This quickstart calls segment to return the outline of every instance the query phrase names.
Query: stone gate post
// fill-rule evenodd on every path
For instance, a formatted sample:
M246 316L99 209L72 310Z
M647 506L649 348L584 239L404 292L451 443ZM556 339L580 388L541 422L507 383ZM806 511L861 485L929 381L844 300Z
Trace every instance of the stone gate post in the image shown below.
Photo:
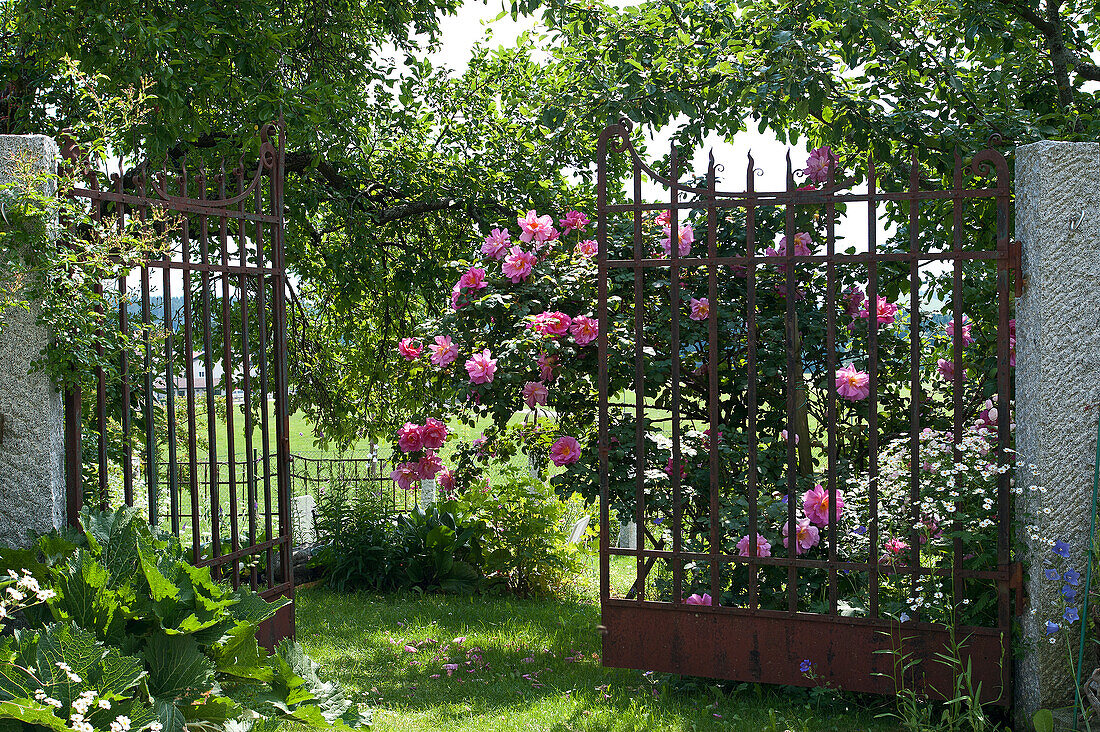
M1100 144L1043 141L1016 148L1016 235L1023 245L1023 271L1028 283L1023 297L1017 301L1016 444L1021 465L1015 476L1023 491L1019 503L1028 507L1032 520L1018 531L1027 542L1025 585L1029 603L1023 618L1024 647L1017 652L1016 703L1019 718L1029 720L1034 709L1063 707L1073 703L1073 682L1065 636L1055 633L1056 643L1049 642L1047 621L1058 624L1063 635L1069 626L1075 656L1080 623L1067 623L1063 617L1062 580L1044 579L1044 569L1055 569L1061 575L1068 566L1085 575L1100 392ZM1051 551L1055 540L1068 543L1068 561ZM1096 666L1094 653L1082 664L1085 679ZM1072 603L1079 609L1084 588L1083 578Z
M61 397L49 377L42 373L29 373L30 365L48 342L49 334L36 323L37 311L33 305L30 310L12 309L0 314L0 545L25 545L27 529L42 534L65 523L65 500L63 418ZM54 172L58 158L58 147L54 139L44 136L18 136L0 135L0 184L9 183L29 158L34 171ZM52 184L48 193L54 193Z

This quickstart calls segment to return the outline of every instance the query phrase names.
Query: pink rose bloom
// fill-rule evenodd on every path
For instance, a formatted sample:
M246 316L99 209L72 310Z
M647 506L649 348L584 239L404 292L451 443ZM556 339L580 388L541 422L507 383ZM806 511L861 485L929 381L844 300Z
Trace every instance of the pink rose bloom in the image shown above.
M690 305L691 310L690 319L698 321L704 321L709 317L710 309L709 299L704 297L699 299L691 298Z
M574 251L579 256L589 259L595 257L598 253L598 243L594 240L588 239L590 240L583 240L577 244Z
M596 340L598 336L598 320L585 316L578 316L572 320L570 327L570 332L573 336L578 346L585 346Z
M808 233L804 232L797 232L794 237L795 243L793 253L794 256L811 256L812 252L810 246L812 239ZM768 247L765 252L765 256L772 257L783 257L787 256L787 237L785 236L780 239L778 248Z
M391 478L402 490L409 490L415 487L415 485L420 479L417 464L412 462L406 462L397 465L395 469L391 474Z
M866 399L869 395L870 390L869 383L869 374L855 369L854 365L850 364L837 370L835 384L838 395L851 401Z
M430 361L435 365L441 367L446 367L456 360L458 353L458 346L453 344L451 336L435 336L435 343L428 346L429 351L431 352Z
M461 277L458 282L459 289L479 290L486 287L485 276L486 274L483 268L470 267Z
M566 215L559 223L563 228L563 234L567 235L572 231L583 231L590 222L589 218L583 213L576 211L569 211Z
M671 217L671 211L664 211L656 215L655 220L658 226L665 227L670 227Z
M522 232L519 240L526 243L535 242L540 243L556 238L552 219L548 214L540 217L532 210L527 212L525 216L517 218L517 222Z
M987 399L982 406L982 410L979 414L978 419L979 426L989 428L993 428L997 427L997 422L999 415L999 411L992 399Z
M462 288L457 282L452 290L450 302L452 309L457 311L462 305L460 301L462 294Z
M446 425L441 421L434 418L428 418L425 423L420 429L421 441L424 449L433 450L442 448L448 435L448 430Z
M398 345L398 352L409 361L414 361L419 357L422 351L422 347L414 338L403 338Z
M547 405L548 389L542 382L534 381L528 381L525 385L522 391L524 401L528 407L533 409L537 405Z
M491 358L491 354L489 349L485 349L482 353L474 355L466 361L465 366L470 378L470 382L474 384L492 383L497 366L497 360Z
M442 460L436 453L429 451L417 462L417 470L422 480L429 480L433 479L443 468Z
M781 430L780 435L783 440L786 441L788 440L788 430L784 429L785 430ZM800 440L799 436L796 432L794 436L795 438L795 444L798 445Z
M858 316L862 310L862 306L866 298L862 289L857 286L853 286L845 291L843 296L846 303L846 313L853 317Z
M818 544L820 540L820 533L818 528L812 524L808 518L804 517L798 520L795 530L796 534L796 556L802 554ZM784 521L782 531L784 548L788 547L789 522Z
M518 283L526 279L531 273L535 264L537 263L537 258L535 254L523 251L518 245L512 247L502 266L502 271L505 276L509 278L511 282Z
M561 336L568 333L572 321L570 317L563 313L558 311L546 311L532 317L527 327L542 335L547 335L553 337Z
M683 257L688 255L691 250L691 245L694 241L694 233L691 226L686 224L679 227L678 242L678 256ZM663 238L660 243L663 252L666 257L671 257L671 226L665 224L662 230Z
M423 443L421 427L410 422L406 422L397 432L399 448L406 453L418 451L423 448Z
M664 469L667 475L671 478L673 474L674 470L674 461L671 455ZM683 479L686 475L686 466L681 462L680 471L680 478Z
M557 355L552 356L543 353L538 356L538 366L540 374L540 379L545 382L551 382L554 378L553 370L557 363Z
M940 358L937 363L937 371L948 381L953 382L955 377L955 368L954 361ZM965 382L965 368L962 375Z
M441 489L449 494L455 490L455 478L453 472L449 469L444 467L437 473L436 478Z
M701 596L698 594L693 594L684 600L684 603L688 605L713 606L714 604L712 597L709 594L705 593Z
M972 328L967 315L963 315L962 320L962 339L964 348L972 343L976 340L971 336ZM954 319L951 319L945 328L947 336L954 339Z
M803 509L808 521L823 527L829 523L829 492L818 483L814 488L806 492L803 497ZM838 519L842 516L844 503L842 490L835 490L836 504L836 515Z
M811 151L806 162L807 167L803 171L807 178L819 184L827 182L830 166L835 171L839 161L838 156L827 146L823 146Z
M495 260L502 260L507 253L511 242L509 233L507 229L502 229L494 228L489 235L485 239L480 251L487 256Z
M771 556L771 545L765 538L758 534L756 535L757 557L767 557ZM739 556L750 556L750 537L746 534L738 541L737 546Z
M559 467L575 463L579 460L581 453L579 442L574 438L570 436L563 436L554 442L550 451L550 458L553 463Z
M880 298L877 303L877 321L879 325L887 325L891 324L895 321L898 308L895 304L890 303L885 300ZM858 316L861 318L869 318L869 309L865 305L859 312Z

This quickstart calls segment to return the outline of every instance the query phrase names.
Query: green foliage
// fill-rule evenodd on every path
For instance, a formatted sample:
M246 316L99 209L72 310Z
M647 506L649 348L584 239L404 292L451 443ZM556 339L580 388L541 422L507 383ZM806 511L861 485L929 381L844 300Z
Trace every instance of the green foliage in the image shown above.
M488 578L498 578L510 590L521 596L545 594L561 587L568 580L576 577L582 569L582 556L577 545L569 543L570 526L565 523L570 508L549 485L514 467L508 467L501 478L483 488L471 487L463 496L471 505L475 514L485 525L483 568ZM584 502L576 495L574 502Z
M336 589L366 588L387 591L403 587L429 591L468 593L477 589L481 574L483 524L475 519L467 505L459 501L447 501L424 509L417 507L405 515L392 516L382 513L374 503L351 495L344 484L335 484L319 500L317 530L321 551L315 563L323 568L327 582Z
M133 707L132 719L158 720L166 732L178 732L185 725L205 725L252 719L251 710L271 719L290 719L318 727L357 726L367 721L335 685L322 683L311 664L294 644L284 644L274 656L261 649L256 640L257 625L273 616L286 600L269 603L245 586L235 590L214 579L209 567L194 567L187 562L179 541L172 535L155 536L136 510L124 507L113 512L81 511L82 532L55 532L39 538L32 550L0 550L0 568L15 576L21 569L32 573L39 586L56 594L24 612L29 629L17 632L14 645L3 646L5 657L0 665L0 703L0 717L27 718L26 700L39 688L61 701L64 710L85 687L96 690L101 698L127 700ZM65 661L85 686L61 680L55 661ZM37 667L41 683L61 685L56 694L50 686L30 688L26 667ZM47 672L55 674L51 680L41 678Z

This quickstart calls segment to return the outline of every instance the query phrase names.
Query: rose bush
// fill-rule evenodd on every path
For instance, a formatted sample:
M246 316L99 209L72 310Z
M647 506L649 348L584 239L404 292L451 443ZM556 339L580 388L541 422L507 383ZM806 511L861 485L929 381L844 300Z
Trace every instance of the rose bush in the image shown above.
M564 496L575 490L594 500L599 492L597 437L597 341L607 338L610 407L609 483L612 506L622 516L640 519L661 547L671 542L674 480L680 482L683 551L710 551L711 469L719 486L723 553L774 553L790 532L788 497L796 499L794 552L822 558L835 531L842 557L865 562L871 382L874 378L880 451L909 430L912 411L913 283L910 267L884 261L876 266L877 302L870 302L866 263L839 262L835 267L787 258L822 254L833 226L822 207L798 206L789 254L787 213L773 206L754 209L753 254L764 259L723 269L712 288L706 266L691 257L710 244L697 238L696 228L706 228L705 211L662 212L640 219L645 257L670 259L674 239L680 260L647 269L638 281L632 268L614 267L608 272L607 334L598 333L596 248L587 217L572 210L557 221L531 210L496 228L478 246L481 257L456 264L450 309L424 322L409 344L436 342L458 352L447 359L409 358L409 375L429 385L425 414L448 414L471 425L488 416L492 425L478 449L462 451L454 473L459 488L484 479L481 470L500 446L503 455L521 448L540 474L552 464L565 469L551 479ZM917 278L917 302L940 306L921 309L917 339L921 426L943 433L954 423L954 369L953 272L931 268ZM996 269L988 262L965 262L958 293L967 310L960 333L963 422L970 426L995 387L997 313L988 296ZM744 211L733 209L716 213L717 254L744 257L749 236ZM949 251L949 207L938 203L921 210L924 251ZM635 216L608 217L607 255L611 259L633 258ZM827 167L840 164L831 150L814 150L803 173L816 185L829 181ZM677 457L669 440L673 366L679 360L680 449ZM761 567L761 601L782 591L785 569ZM722 602L735 601L745 593L744 567L735 567ZM687 580L698 591L709 588L708 567L697 562ZM908 251L908 232L900 231L878 251ZM975 227L973 248L990 247L991 227ZM836 527L829 527L829 472L836 487ZM710 395L711 347L716 351L718 393ZM828 577L806 572L808 593L815 594ZM756 493L756 538L750 538L750 489ZM673 300L679 305L678 345L672 345ZM644 517L635 515L639 489L646 505ZM644 383L634 383L639 359L644 367ZM750 450L755 455L756 476L747 473ZM717 319L718 340L710 344L710 326ZM795 362L788 362L789 339L794 338ZM747 316L750 293L756 309L751 322ZM835 427L831 451L825 423ZM749 380L755 381L755 403L750 399ZM788 312L793 313L794 331L787 330ZM635 452L640 437L645 455Z

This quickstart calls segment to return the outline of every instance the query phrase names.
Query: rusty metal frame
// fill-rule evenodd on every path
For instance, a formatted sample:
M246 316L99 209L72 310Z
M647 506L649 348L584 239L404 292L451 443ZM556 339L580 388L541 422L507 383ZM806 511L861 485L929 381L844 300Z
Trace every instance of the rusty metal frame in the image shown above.
M761 557L750 540L748 557L720 552L718 456L710 450L710 552L683 550L680 470L669 470L673 534L670 548L655 540L645 525L645 359L643 355L642 289L646 273L665 270L671 326L671 465L682 465L680 402L680 267L706 268L711 308L718 302L717 280L733 267L744 268L747 332L755 332L757 270L766 262L785 267L787 292L795 288L794 264L826 268L827 374L836 371L837 265L866 266L868 310L877 312L880 264L908 263L912 301L909 437L915 457L921 423L919 264L937 261L952 271L954 322L963 323L962 274L964 261L995 261L998 311L997 386L999 414L1009 415L1012 384L1008 338L1011 305L1010 274L1020 292L1019 248L1010 241L1011 191L1008 163L997 150L984 150L973 157L969 167L974 176L994 177L991 187L966 188L963 162L956 154L952 186L945 190L922 190L917 153L913 153L907 190L879 190L874 158L868 155L865 192L842 191L831 164L826 184L814 190L798 189L788 154L785 191L761 192L755 189L755 164L750 154L744 192L717 191L718 167L711 156L704 188L683 184L680 152L672 146L667 176L642 161L631 141L631 124L625 119L604 129L598 148L599 475L601 483L600 570L604 665L745 681L810 686L825 684L852 691L894 694L901 682L892 649L921 661L903 680L919 683L931 695L951 690L951 670L935 656L946 651L951 635L943 625L914 621L903 624L881 612L878 595L881 578L888 574L909 575L913 584L930 575L949 577L957 592L974 578L996 583L997 625L954 629L986 703L1011 704L1011 593L1019 569L1010 556L1010 475L1001 473L997 486L996 570L966 570L960 565L961 545L956 538L950 569L922 567L915 531L907 564L881 565L878 529L877 318L868 317L870 392L867 407L870 498L869 551L866 561L841 561L837 556L835 387L830 381L827 398L829 526L821 531L828 559L804 559L781 548L769 557ZM609 277L618 270L634 273L634 415L637 421L634 450L636 549L610 546L610 454ZM816 206L827 214L827 241L824 254L795 255L793 245L781 259L763 257L756 239L756 211L764 206L784 210L787 241L793 241L795 208ZM687 561L709 562L711 597L722 595L721 564L748 567L748 603L737 607L685 605L681 567ZM746 480L741 484L748 502L748 536L757 534L757 368L755 337L747 337L748 417L740 427L748 435ZM918 206L931 200L950 205L953 239L946 251L922 251L918 239ZM995 201L996 250L966 249L963 240L964 203L981 199ZM834 214L838 203L867 203L867 252L837 253ZM909 214L909 252L878 251L876 204L892 202ZM848 618L837 610L837 573L862 572L868 576L869 616ZM744 214L747 248L740 256L718 256L716 218L721 209L740 209ZM652 258L642 247L642 216L658 211L670 211L672 238L669 258ZM828 572L828 613L801 612L798 603L798 572L811 569ZM787 609L762 609L757 598L757 570L768 565L786 569ZM675 241L680 219L692 209L706 212L705 253L681 258ZM794 424L796 376L802 373L793 338L794 297L787 297L787 424ZM709 317L709 434L718 430L718 318ZM633 257L609 258L609 220L615 216L633 217ZM610 557L629 556L638 564L635 585L625 597L611 597ZM659 560L671 563L671 603L647 599L644 579ZM954 436L962 434L962 326L954 330ZM795 535L796 444L787 441L787 527ZM613 199L612 155L624 159L631 177L625 203ZM1010 464L1010 420L1001 418L997 430L997 458ZM668 200L657 204L642 201L642 176L668 190ZM798 668L803 658L825 659L812 680ZM911 500L919 496L917 470L911 470Z
M65 395L66 486L69 523L75 524L86 493L81 474L82 400L94 402L93 433L96 444L98 504L108 508L108 415L116 413L122 430L122 502L134 505L134 442L140 443L147 458L142 476L148 495L146 510L151 524L179 535L187 522L190 535L180 537L194 562L237 587L245 583L268 599L294 596L290 507L290 463L286 324L284 228L285 125L280 122L262 126L254 169L245 169L245 155L227 172L224 157L209 165L184 157L156 170L146 161L130 175L96 172L70 138L63 156L87 182L68 194L88 201L95 221L113 215L121 232L127 217L145 220L154 208L169 211L172 245L164 256L140 266L140 322L133 324L129 304L131 283L123 276L116 284L120 302L116 322L121 334L141 343L136 364L123 349L115 380L98 367L93 376L95 393L88 398L77 385ZM261 447L254 447L252 409L244 409L244 451L239 457L234 432L235 386L239 379L246 404L259 403ZM260 627L259 638L269 648L295 632L293 602ZM204 399L208 417L206 456L200 455L196 419L197 399ZM200 349L206 384L201 397L196 386L193 354ZM172 312L173 279L182 278L183 312ZM187 410L181 456L177 447L176 410ZM224 395L216 395L212 377L215 365L222 366ZM155 284L160 284L163 310L156 313L150 296ZM229 456L218 456L218 429L225 429ZM167 440L167 462L158 465L158 437ZM133 435L134 416L145 416L145 434ZM224 399L225 421L220 426L215 416L219 400ZM158 420L155 404L163 391L165 417ZM154 354L157 330L164 334L163 353ZM176 396L181 361L185 387L183 396ZM220 329L221 353L213 353L214 333ZM228 493L228 517L223 516L223 490ZM220 314L214 304L220 279ZM163 491L168 493L168 507L160 505ZM228 518L228 537L222 534L222 522ZM180 486L179 473L187 474L186 485ZM234 317L239 321L239 332L232 332ZM210 523L208 534L200 527L204 520ZM120 394L118 403L107 395Z

